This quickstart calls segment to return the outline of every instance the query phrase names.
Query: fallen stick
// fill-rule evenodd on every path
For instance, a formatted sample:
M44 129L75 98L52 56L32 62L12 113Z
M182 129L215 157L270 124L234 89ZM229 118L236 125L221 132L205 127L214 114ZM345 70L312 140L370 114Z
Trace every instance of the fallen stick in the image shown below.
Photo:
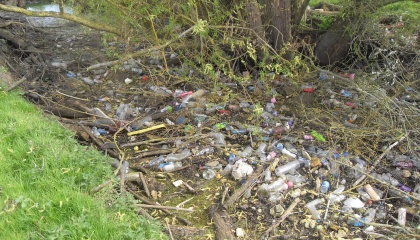
M300 198L296 198L289 206L285 212L283 214L280 219L267 229L263 234L260 239L262 239L266 237L270 232L276 228L290 215L291 215L293 210L300 201Z
M225 204L222 205L226 206L224 207L232 205L234 203L243 195L246 190L254 185L259 177L260 177L263 171L263 166L259 166L256 171L252 174L251 175L243 185L233 193L231 197L227 200Z
M127 186L127 190L137 199L145 203L153 205L155 205L157 204L153 202L145 198L144 198L138 194L128 187ZM179 221L188 226L189 226L193 225L187 220L179 216L175 215L167 210L168 209L161 209L161 211L162 211L168 215L173 216L175 216ZM128 183L127 185L129 185Z
M139 210L138 213L139 214L143 215L146 219L153 220L155 220L147 211L140 207L137 209Z
M171 240L174 240L172 233L170 228L169 223L167 218L165 218L166 226L168 230L170 237Z
M109 180L99 185L93 189L92 189L91 193L95 193L99 191L105 187L112 184L112 180Z
M139 173L139 174L143 187L144 190L147 196L148 197L150 198L151 197L150 192L148 188L147 182L146 181L142 172Z
M209 213L210 215L215 228L215 239L226 240L231 240L235 239L234 235L232 233L231 223L229 215L227 211L219 204L215 204L209 207Z
M193 209L189 209L176 207L169 206L155 205L140 204L136 204L136 206L144 208L148 208L161 209L173 210L182 211L191 212L195 211Z

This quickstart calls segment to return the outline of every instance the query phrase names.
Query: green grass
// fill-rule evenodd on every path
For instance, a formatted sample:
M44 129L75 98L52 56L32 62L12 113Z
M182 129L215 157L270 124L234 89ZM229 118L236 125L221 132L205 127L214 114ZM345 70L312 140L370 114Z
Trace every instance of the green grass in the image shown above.
M44 118L39 110L25 101L16 93L8 93L0 91L0 229L0 239L167 239L157 224L149 222L135 214L135 209L131 208L131 199L127 196L118 195L110 188L102 190L99 194L92 195L88 191L103 182L113 178L111 169L108 163L108 159L98 152L78 145L70 132L61 128L59 124L53 120Z
M311 0L309 4L311 6L315 6L322 2L326 2L327 3L339 5L343 3L345 1L341 0Z

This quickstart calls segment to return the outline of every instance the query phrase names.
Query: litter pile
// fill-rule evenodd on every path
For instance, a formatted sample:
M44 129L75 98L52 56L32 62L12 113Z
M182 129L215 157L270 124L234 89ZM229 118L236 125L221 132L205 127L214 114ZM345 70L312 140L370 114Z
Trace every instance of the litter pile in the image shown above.
M115 115L110 117L98 108L89 109L78 101L74 102L75 107L96 116L93 120L79 122L84 125L91 126L91 137L104 150L120 160L113 165L120 169L120 181L135 197L144 202L137 207L163 209L164 213L172 215L168 210L178 210L172 224L182 223L200 228L209 220L207 213L215 223L217 237L224 238L244 237L252 239L276 236L304 238L308 236L339 238L353 238L400 236L419 237L419 218L420 188L419 178L420 159L416 150L412 151L407 141L415 136L401 134L397 136L387 133L387 141L373 141L371 127L381 123L367 124L370 113L380 111L378 97L356 86L354 73L338 75L321 69L315 83L294 88L295 97L286 96L281 92L288 88L287 78L283 76L272 92L248 100L238 97L225 103L219 101L227 91L251 96L258 91L258 84L239 85L235 83L227 83L216 91L171 89L146 83L144 91L160 97L160 102L153 107L146 108L138 107L139 100L134 95L132 103L120 102L117 108L111 105L110 97L97 100L102 102L106 113L115 110ZM361 134L362 138L351 142L372 141L368 152L362 152L366 146L354 149L350 141L344 144L344 139L331 135L334 131L325 131L325 126L304 119L288 107L299 98L302 103L311 97L312 105L335 113L339 120L336 127L350 138ZM391 102L399 102L399 110L405 104L410 111L417 108L416 101L408 101L403 97ZM159 212L154 211L152 217L143 209L142 214L152 218L160 218ZM340 85L348 87L353 85L353 90L337 89ZM177 207L159 205L155 202L166 203ZM261 99L267 99L264 104L254 103ZM197 228L192 235L203 234ZM148 76L142 75L140 79L147 82ZM124 84L133 84L128 77ZM312 113L305 113L309 118Z

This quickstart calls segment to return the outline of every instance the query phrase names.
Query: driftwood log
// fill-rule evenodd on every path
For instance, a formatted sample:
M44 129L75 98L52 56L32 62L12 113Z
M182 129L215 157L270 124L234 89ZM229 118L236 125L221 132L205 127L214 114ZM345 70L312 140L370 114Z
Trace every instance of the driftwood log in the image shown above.
M230 240L235 239L235 237L232 232L233 232L230 219L228 212L224 209L222 205L218 204L213 204L209 209L209 213L211 217L215 227L216 236L215 239L218 240Z

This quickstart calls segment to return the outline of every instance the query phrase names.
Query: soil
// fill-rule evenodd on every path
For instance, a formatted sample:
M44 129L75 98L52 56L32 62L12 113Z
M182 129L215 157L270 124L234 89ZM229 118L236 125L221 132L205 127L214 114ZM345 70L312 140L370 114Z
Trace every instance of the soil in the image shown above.
M145 209L153 218L161 220L165 224L164 217L169 221L171 232L176 235L176 239L189 239L236 238L236 228L242 228L246 233L246 239L259 239L267 229L281 219L282 209L287 209L295 199L287 195L279 202L269 202L266 195L257 193L263 176L256 174L259 164L253 164L254 174L237 182L229 175L223 176L217 171L216 176L208 181L202 177L206 168L220 164L224 167L228 164L229 153L239 153L249 144L256 150L259 142L265 138L264 134L235 134L225 129L219 130L225 135L226 145L218 145L210 135L216 123L227 123L238 128L244 124L260 126L264 118L250 108L239 109L239 103L245 101L252 104L269 102L274 95L256 81L241 85L222 77L217 84L174 60L166 72L160 53L154 53L117 66L87 71L88 66L116 59L114 56L137 51L145 47L141 44L136 44L107 40L108 47L104 46L104 33L63 20L31 18L16 14L0 12L0 23L4 29L35 48L38 52L28 52L12 45L10 41L2 41L0 45L3 58L0 63L5 66L19 79L25 76L26 80L20 86L28 100L36 104L47 114L52 115L65 126L72 130L83 145L92 146L118 160L124 160L129 163L130 173L142 172L147 183L147 191L139 177L126 183L126 189L144 203L152 205L156 203L166 206L176 206L185 201L179 208L193 208L194 212ZM350 231L343 216L338 215L337 205L330 209L332 213L322 228L315 229L315 224L304 204L321 195L316 190L316 175L306 168L301 173L312 178L305 188L312 189L282 222L271 233L271 239L310 239L343 236L349 237L367 237L358 227ZM322 102L310 92L302 92L301 88L288 79L279 76L271 85L276 91L276 109L279 115L279 124L293 118L294 134L301 136L295 143L301 146L310 146L318 143L303 140L302 136L320 125L334 126L336 120L347 116L350 110L344 111L333 118L306 120L304 108ZM149 167L149 162L157 157L171 153L179 153L185 148L191 149L193 155L183 160L183 168L170 172L158 171L157 166ZM197 92L204 90L205 101L200 95L188 107L177 110L182 99L166 92L154 90L159 87L165 87L173 92L177 90ZM166 123L166 127L131 136L126 135L145 116L153 116L153 125L142 125L142 129ZM276 137L270 136L268 143L289 135L285 129L279 129L280 134ZM315 73L303 77L309 85L318 79ZM213 147L214 153L200 155L196 154L205 147ZM93 126L108 132L99 136L92 133ZM175 180L181 180L189 185L173 186ZM218 104L226 107L211 111L211 106ZM198 114L207 114L200 126ZM284 164L289 159L281 157L279 165ZM238 192L244 186L252 191ZM117 112L117 108L126 106L125 111ZM162 111L171 105L173 112ZM224 203L230 200L234 201L228 207ZM11 80L3 82L10 86ZM177 139L183 140L181 144L177 144ZM32 61L35 56L39 63ZM267 123L273 127L277 123ZM337 180L331 179L337 186ZM101 112L110 118L104 117Z

